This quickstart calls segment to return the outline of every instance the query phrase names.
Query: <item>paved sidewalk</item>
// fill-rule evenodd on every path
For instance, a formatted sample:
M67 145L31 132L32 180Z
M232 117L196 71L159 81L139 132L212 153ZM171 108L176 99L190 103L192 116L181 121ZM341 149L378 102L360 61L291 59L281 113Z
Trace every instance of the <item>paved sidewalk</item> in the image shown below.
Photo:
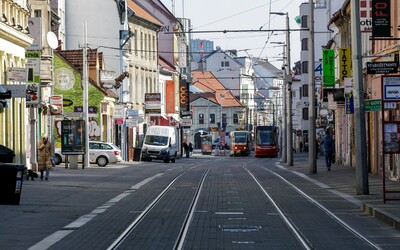
M356 171L356 167L348 167L338 164L333 164L331 167L331 171L326 171L324 156L318 156L317 163L317 174L309 174L308 152L301 153L293 153L293 166L289 166L285 163L281 163L284 167L304 174L316 180L329 186L339 192L346 194L360 202L362 210L372 216L385 222L400 231L400 200L396 201L389 201L383 202L383 183L381 175L368 175L369 195L357 195ZM390 180L386 178L386 190L396 191L400 191L400 182ZM395 198L400 199L400 194L390 194L386 193L386 198Z

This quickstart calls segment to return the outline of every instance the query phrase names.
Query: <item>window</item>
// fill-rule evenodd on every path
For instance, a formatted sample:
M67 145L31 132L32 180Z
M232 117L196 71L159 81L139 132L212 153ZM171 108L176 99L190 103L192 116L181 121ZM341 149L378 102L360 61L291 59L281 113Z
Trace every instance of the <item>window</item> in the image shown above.
M229 67L229 61L221 61L221 67L225 68Z
M308 97L308 85L306 84L304 84L302 88L303 93L302 94L303 97Z
M302 16L301 19L301 28L307 28L308 27L308 23L307 18L308 20L307 16Z
M309 120L308 107L304 107L306 108L303 108L302 113L302 119L305 120Z
M34 10L34 16L37 17L41 17L41 10Z
M308 73L308 61L303 61L302 64L302 73Z
M204 114L199 114L199 124L204 124Z
M303 38L302 41L301 45L302 47L301 46L302 51L308 51L308 38Z
M233 114L233 122L234 124L238 124L239 123L238 114Z
M215 124L215 114L210 114L210 122L211 124Z
M222 123L227 123L227 114L222 114Z

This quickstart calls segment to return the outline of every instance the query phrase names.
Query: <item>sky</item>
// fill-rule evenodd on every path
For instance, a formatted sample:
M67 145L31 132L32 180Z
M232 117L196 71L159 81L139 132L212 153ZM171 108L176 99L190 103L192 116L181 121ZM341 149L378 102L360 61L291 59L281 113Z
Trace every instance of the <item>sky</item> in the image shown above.
M286 16L274 15L268 14L271 12L280 12L289 13L289 23L290 29L300 29L299 25L294 21L295 17L299 15L299 8L301 3L308 3L308 0L202 0L198 1L192 0L174 0L175 4L174 10L172 10L172 0L160 0L177 17L182 17L190 19L194 31L248 30L259 30L260 28L269 30L278 29L286 29ZM281 45L271 44L271 42L286 42L285 31L274 31L271 36L271 32L256 32L210 33L194 33L192 36L193 39L199 38L214 41L214 47L219 46L224 50L234 49L238 50L238 55L265 58L278 68L282 66L282 56L283 48ZM290 40L291 46L291 65L300 60L300 31L292 31Z

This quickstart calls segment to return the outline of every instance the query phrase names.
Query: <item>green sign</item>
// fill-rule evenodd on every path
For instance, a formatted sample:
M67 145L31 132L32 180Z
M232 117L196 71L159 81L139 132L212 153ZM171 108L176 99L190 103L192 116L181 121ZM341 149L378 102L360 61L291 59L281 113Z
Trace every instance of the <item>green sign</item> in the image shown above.
M334 50L326 49L328 50L323 50L323 66L322 64L323 70L323 86L326 87L334 87L335 85L335 59Z
M365 100L365 112L380 111L382 110L382 104L380 99L372 99L370 100Z

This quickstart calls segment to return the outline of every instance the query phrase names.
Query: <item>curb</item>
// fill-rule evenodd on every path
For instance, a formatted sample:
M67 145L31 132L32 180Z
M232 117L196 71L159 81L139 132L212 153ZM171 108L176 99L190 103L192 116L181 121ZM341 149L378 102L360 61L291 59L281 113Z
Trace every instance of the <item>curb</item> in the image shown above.
M363 202L362 210L369 215L387 224L395 229L400 231L400 218L385 211L379 208L377 208L370 204L364 203Z

